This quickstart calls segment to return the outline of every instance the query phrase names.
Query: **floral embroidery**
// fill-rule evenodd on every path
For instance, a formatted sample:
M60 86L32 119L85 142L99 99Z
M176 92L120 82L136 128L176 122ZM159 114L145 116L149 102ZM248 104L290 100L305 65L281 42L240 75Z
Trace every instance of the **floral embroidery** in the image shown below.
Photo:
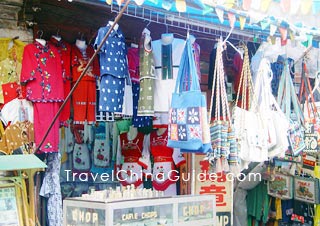
M47 58L43 57L45 58L41 58L41 61L43 65L46 65Z
M202 131L199 125L189 125L188 128L188 133L190 137L190 139L201 139L202 137Z
M55 58L55 56L53 52L54 51L50 51L50 57Z
M175 109L170 109L171 111L171 123L176 123L177 119L177 110Z
M187 133L186 128L184 125L180 125L182 126L179 126L178 133L179 140L187 140L187 134L186 131Z
M52 76L46 71L43 73L45 74L45 78L48 79L50 78L48 77Z
M189 107L188 112L188 122L193 124L199 122L199 111L197 109L193 108L190 109Z
M49 84L47 84L45 88L45 91L46 89L49 93L51 90L51 85Z
M178 115L177 119L178 123L186 123L186 114L185 109L178 109L177 112L177 117Z
M30 74L31 74L32 77L35 76L35 71L33 69Z
M178 135L177 137L178 133L178 128L176 124L171 124L169 127L169 132L171 141L172 140L178 140Z
M49 141L45 146L44 148L48 149L53 147L52 146Z

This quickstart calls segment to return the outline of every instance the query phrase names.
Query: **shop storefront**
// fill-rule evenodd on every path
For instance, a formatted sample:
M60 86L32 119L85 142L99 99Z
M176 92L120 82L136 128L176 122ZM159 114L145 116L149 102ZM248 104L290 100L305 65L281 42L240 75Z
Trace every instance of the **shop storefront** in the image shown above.
M69 225L209 225L230 226L263 225L320 225L320 186L319 182L320 140L320 29L316 19L320 14L319 1L210 1L168 0L96 1L8 0L0 3L0 101L1 107L0 122L0 225L47 225L52 226Z

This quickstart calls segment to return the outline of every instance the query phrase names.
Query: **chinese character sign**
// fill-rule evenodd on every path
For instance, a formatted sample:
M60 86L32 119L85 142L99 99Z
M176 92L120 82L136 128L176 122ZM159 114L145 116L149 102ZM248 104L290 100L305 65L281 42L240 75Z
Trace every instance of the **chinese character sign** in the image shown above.
M194 166L195 172L195 194L199 194L203 195L210 194L215 194L216 198L217 225L222 225L226 226L228 225L232 225L233 197L233 182L229 177L228 180L226 174L219 173L215 174L210 171L210 165L208 161L204 160L204 155L195 155L195 168ZM220 215L224 217L220 219ZM225 215L228 216L225 220Z

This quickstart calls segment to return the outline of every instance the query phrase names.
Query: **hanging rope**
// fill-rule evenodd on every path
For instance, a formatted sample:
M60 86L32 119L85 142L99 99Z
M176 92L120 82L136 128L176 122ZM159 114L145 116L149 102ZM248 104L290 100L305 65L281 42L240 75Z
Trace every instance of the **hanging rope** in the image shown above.
M36 149L35 151L38 151L43 144L45 140L53 126L55 122L59 116L67 102L70 98L73 93L79 84L81 80L84 76L88 69L91 65L97 55L107 39L111 33L115 26L119 21L123 14L127 8L130 2L130 0L127 0L125 4L121 10L118 14L114 21L114 22L102 40L100 44L97 48L93 55L90 59L88 63L72 88L62 104L59 109L52 121L44 136L41 141L39 145Z

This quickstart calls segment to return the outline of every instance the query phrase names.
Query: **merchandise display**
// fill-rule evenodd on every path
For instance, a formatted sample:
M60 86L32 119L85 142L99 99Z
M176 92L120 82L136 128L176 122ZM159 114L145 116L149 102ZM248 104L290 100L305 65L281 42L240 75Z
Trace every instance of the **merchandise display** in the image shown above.
M144 0L70 1L60 0L18 1L8 0L1 3L0 12L2 23L0 27L0 163L0 226L92 226L96 225L135 226L158 225L251 226L255 225L280 226L319 226L320 211L320 28L317 23L320 12L319 1L226 1Z

